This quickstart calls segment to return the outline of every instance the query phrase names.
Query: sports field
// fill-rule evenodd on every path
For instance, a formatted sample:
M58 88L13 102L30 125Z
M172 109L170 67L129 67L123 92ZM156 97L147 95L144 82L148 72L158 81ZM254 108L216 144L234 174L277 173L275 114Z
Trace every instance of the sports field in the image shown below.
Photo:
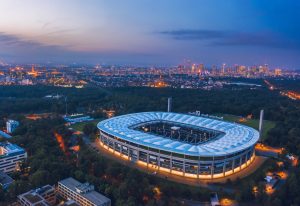
M93 119L95 120L85 122L75 123L77 124L72 124L70 127L77 131L81 131L82 132L85 125L91 123L95 125L96 126L99 122L100 121L104 119Z

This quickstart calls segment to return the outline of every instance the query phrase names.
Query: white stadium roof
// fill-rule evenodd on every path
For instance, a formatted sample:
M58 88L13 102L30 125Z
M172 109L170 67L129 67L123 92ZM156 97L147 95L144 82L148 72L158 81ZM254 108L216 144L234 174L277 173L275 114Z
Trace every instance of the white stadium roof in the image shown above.
M243 150L252 146L258 141L259 137L258 131L252 128L240 124L196 116L184 114L167 112L143 112L141 113L136 113L119 116L99 122L97 126L101 130L111 135L116 136L127 141L157 149L177 153L195 156L222 156ZM153 121L165 121L184 124L188 126L199 127L199 129L204 128L210 129L222 132L222 136L207 142L196 145L174 140L169 138L136 130L131 128L133 126L145 122L150 122Z

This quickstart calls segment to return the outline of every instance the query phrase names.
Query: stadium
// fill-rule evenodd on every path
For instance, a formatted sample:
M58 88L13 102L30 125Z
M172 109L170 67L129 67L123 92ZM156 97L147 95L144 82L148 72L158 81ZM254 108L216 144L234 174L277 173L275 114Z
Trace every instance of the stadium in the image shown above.
M202 179L211 179L223 177L233 174L249 166L255 157L254 147L259 138L259 132L252 128L242 125L226 121L199 116L169 112L143 112L119 116L99 122L97 126L100 131L99 142L101 146L120 158L134 162L137 164L178 175L186 177Z

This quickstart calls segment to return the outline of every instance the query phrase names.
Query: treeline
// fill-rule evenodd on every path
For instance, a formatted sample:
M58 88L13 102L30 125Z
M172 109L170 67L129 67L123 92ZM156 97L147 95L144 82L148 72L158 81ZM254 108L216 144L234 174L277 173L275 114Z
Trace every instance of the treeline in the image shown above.
M277 79L270 79L270 82L276 86L274 87L280 88L282 90L290 90L298 92L300 92L300 88L299 79L287 79L279 78Z
M180 205L178 198L192 198L196 200L207 200L209 194L209 190L184 186L159 179L154 176L150 176L135 169L130 168L115 162L111 161L89 149L88 147L84 145L82 140L79 140L81 149L78 154L72 153L68 151L63 151L55 137L54 133L58 133L62 135L64 143L68 148L72 133L65 127L61 118L54 118L52 119L44 119L35 121L27 120L23 120L21 125L16 131L12 142L17 144L26 149L28 155L28 159L21 167L21 172L17 172L11 175L15 180L13 184L5 191L0 188L0 204L6 205L16 200L17 195L38 187L48 184L52 185L65 178L71 176L83 182L87 181L95 185L96 190L104 194L112 199L113 204L118 206L125 205L133 206L136 205ZM154 191L155 186L160 189L161 195Z
M272 120L279 121L283 119L278 109L283 108L288 108L291 104L289 100L285 97L280 96L277 92L271 92L263 87L251 90L246 88L237 90L229 89L215 90L209 91L189 89L155 88L138 88L134 87L126 88L112 88L108 89L90 88L77 89L73 88L47 87L45 86L12 86L0 87L0 112L5 114L31 112L53 112L65 114L65 97L67 98L68 109L69 113L82 112L94 112L99 110L99 108L110 109L116 109L118 114L145 111L166 111L168 97L173 97L173 111L180 112L185 112L199 110L203 113L226 113L240 115L245 115L252 114L258 118L260 109L265 109L266 118ZM46 99L42 97L49 95L55 95L57 94L65 96L62 99Z
M167 107L167 97L173 97L173 105L172 110L176 112L187 112L199 110L203 113L213 114L220 113L232 114L245 116L249 114L253 114L254 118L258 118L260 109L265 109L265 119L271 120L276 122L276 126L270 131L266 142L274 146L286 147L293 153L300 155L300 105L299 101L293 101L275 91L273 92L264 87L253 89L241 89L237 90L229 89L215 90L209 91L189 89L155 88L111 88L106 90L97 88L85 88L81 89L39 86L13 86L3 87L0 87L0 116L7 117L21 118L20 114L24 113L47 112L51 112L57 114L65 114L66 110L65 99L45 99L44 96L50 94L56 95L57 94L64 95L67 99L68 113L88 113L93 116L97 117L101 117L103 109L112 109L116 110L116 115L121 114L146 111L166 111ZM0 126L4 126L4 122L1 117Z

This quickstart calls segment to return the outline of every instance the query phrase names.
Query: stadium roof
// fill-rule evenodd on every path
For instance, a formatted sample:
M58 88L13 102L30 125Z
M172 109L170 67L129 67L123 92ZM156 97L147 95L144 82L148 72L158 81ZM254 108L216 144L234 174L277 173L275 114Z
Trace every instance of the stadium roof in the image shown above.
M185 114L165 112L143 112L141 113L136 113L119 116L99 122L97 126L98 128L107 133L125 140L141 145L147 146L161 150L177 153L195 156L221 156L238 152L255 144L259 138L259 134L257 130L246 126L235 123L197 116L194 116ZM152 121L165 121L184 124L201 128L205 128L223 132L222 136L213 140L197 145L186 143L165 137L147 133L133 129L132 128L133 125L141 124L144 122L150 122Z

